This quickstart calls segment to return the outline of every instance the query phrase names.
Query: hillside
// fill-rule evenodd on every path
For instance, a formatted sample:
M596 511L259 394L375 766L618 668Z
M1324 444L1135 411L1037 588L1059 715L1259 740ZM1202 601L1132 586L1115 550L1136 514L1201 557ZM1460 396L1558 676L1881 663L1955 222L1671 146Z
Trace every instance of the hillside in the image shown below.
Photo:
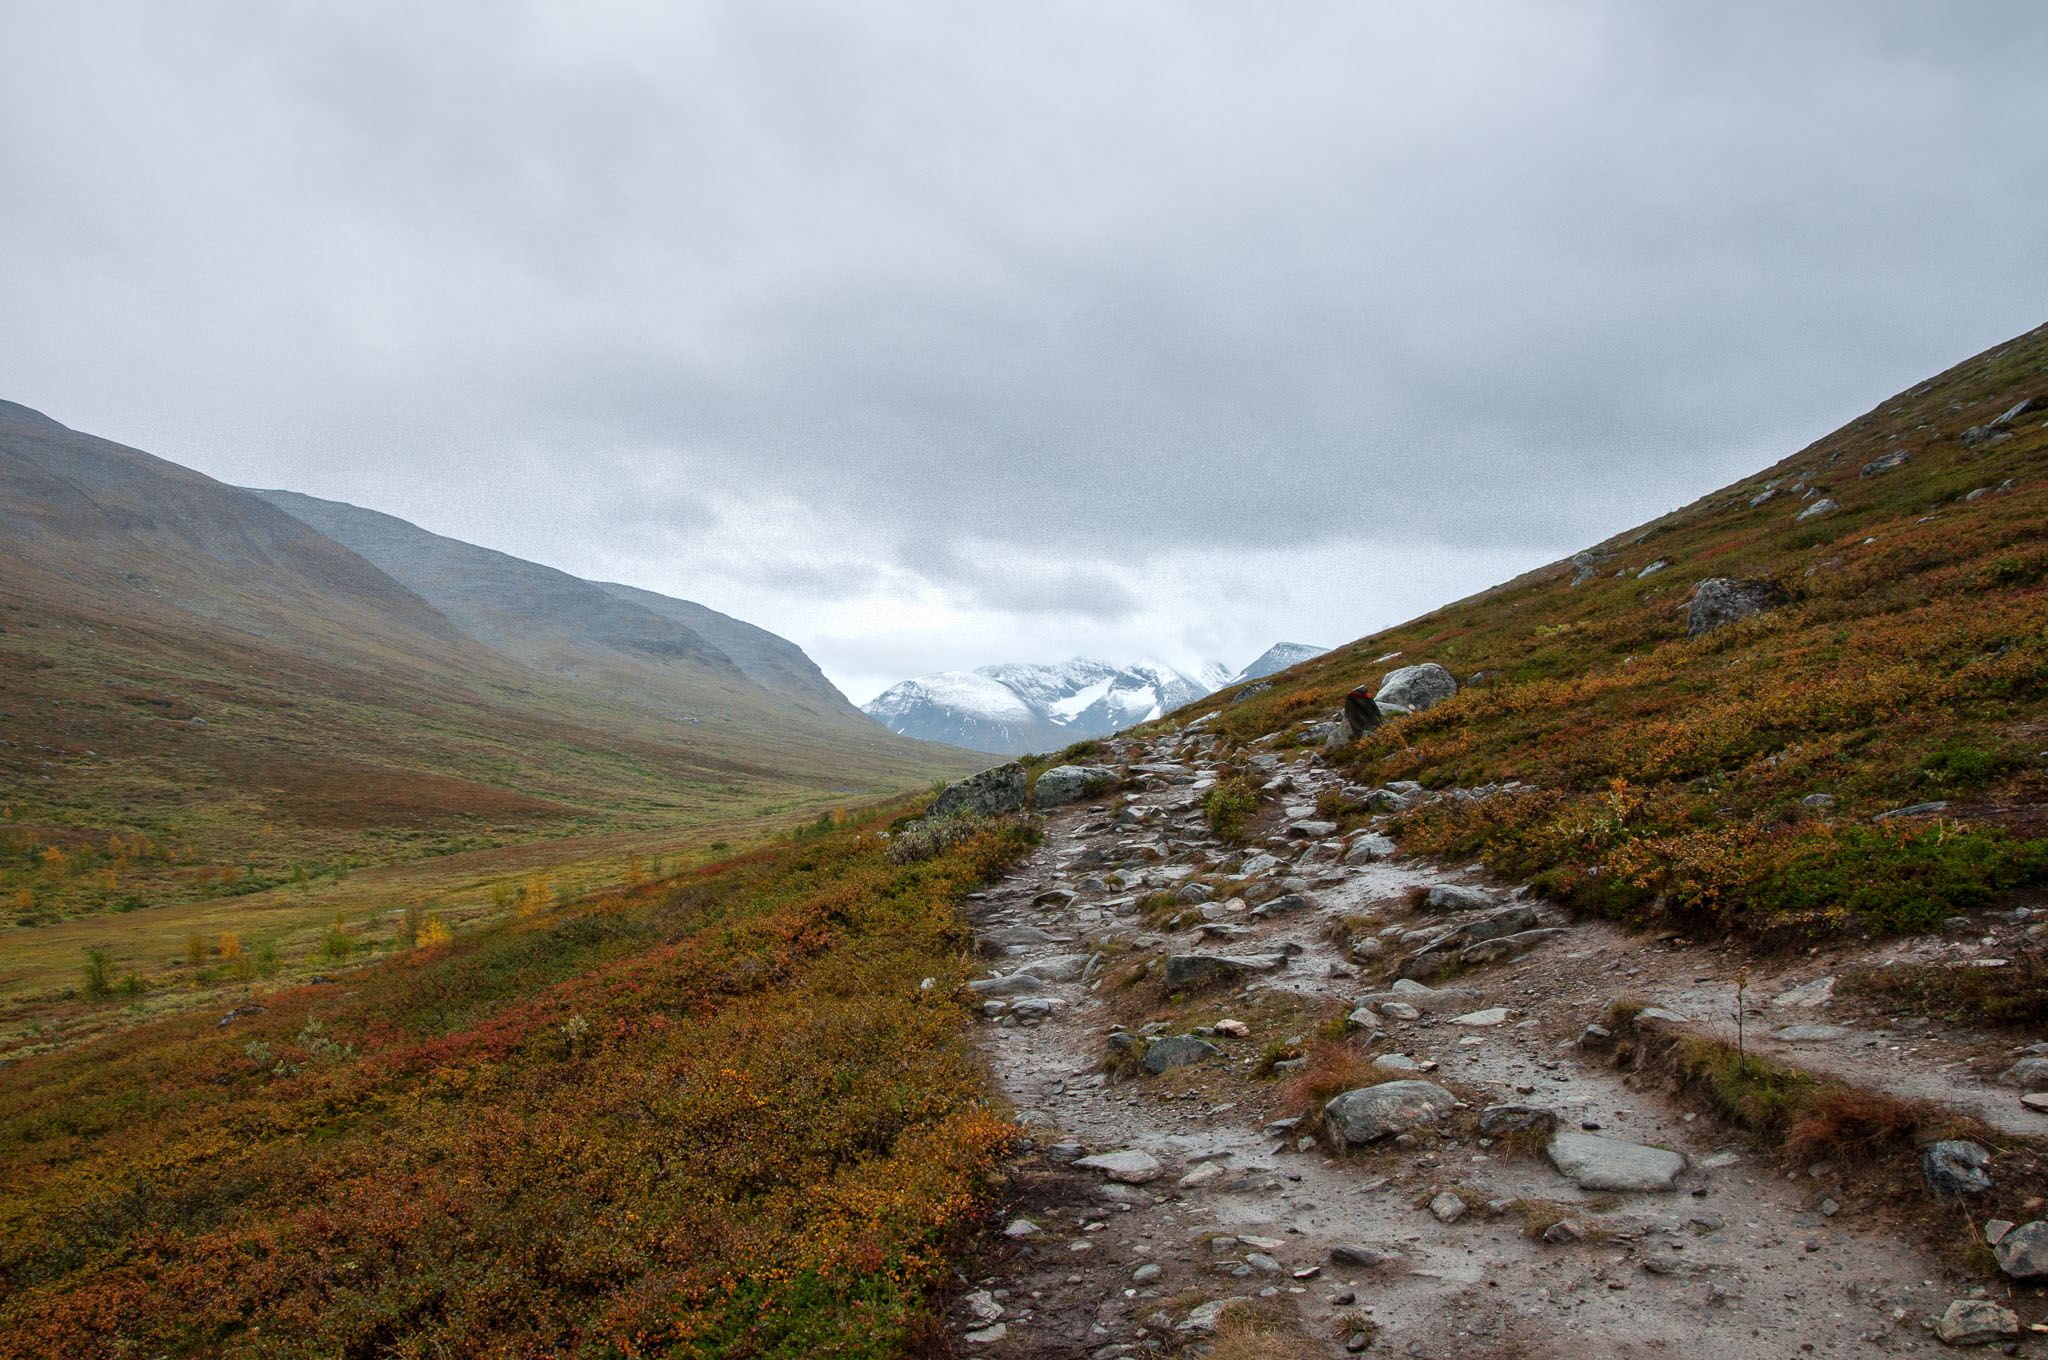
M558 570L420 529L401 518L284 490L249 491L359 554L432 605L465 635L523 665L666 717L764 727L794 724L826 739L886 750L891 745L793 642L697 604L618 584L588 582Z
M189 935L233 933L307 963L328 917L460 887L466 915L546 866L516 847L549 841L564 874L619 875L631 859L732 835L733 824L806 815L855 798L896 793L975 766L972 754L897 739L843 704L771 692L685 625L590 585L528 602L580 620L551 635L516 606L464 617L478 634L526 645L545 671L483 643L405 583L277 506L151 455L76 432L21 406L0 407L0 714L0 929L0 1045L52 1020L34 1008L73 981L84 948L105 947L146 986L181 975ZM356 875L376 865L446 860L448 882L429 876L374 888ZM749 644L802 682L799 650L776 658L767 634ZM612 651L580 643L574 628L612 627Z
M1395 826L1405 845L1483 861L1505 875L1532 878L1555 899L1636 919L1660 912L1684 928L1736 925L1763 931L1927 929L1953 909L2042 877L2041 834L2048 781L2048 328L2034 330L1910 389L1755 476L1505 584L1292 668L1261 692L1224 691L1174 716L1177 723L1211 712L1228 737L1314 743L1352 686L1377 686L1392 667L1438 661L1463 682L1455 698L1387 725L1330 757L1364 787L1411 779L1433 790L1523 788L1420 805ZM1711 578L1769 581L1783 606L1692 636L1687 615L1696 587Z
M1208 693L1212 685L1162 665L1145 663L1122 666L1085 658L1054 664L1011 663L933 674L897 683L862 707L864 711L896 734L1000 754L1016 754L1054 749L1077 740L1101 736L1156 717Z

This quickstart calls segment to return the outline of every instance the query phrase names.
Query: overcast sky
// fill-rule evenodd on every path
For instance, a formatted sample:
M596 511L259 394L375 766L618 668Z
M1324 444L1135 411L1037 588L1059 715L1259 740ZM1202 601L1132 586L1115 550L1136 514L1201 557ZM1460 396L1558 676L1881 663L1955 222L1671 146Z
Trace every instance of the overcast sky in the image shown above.
M1340 643L1579 548L1782 457L1897 390L2044 319L2048 223L2048 6L2016 3L1225 3L574 0L0 3L0 395L231 481L337 497L576 572L691 597L797 639L856 700L926 670L1085 654L1242 664L1274 640Z

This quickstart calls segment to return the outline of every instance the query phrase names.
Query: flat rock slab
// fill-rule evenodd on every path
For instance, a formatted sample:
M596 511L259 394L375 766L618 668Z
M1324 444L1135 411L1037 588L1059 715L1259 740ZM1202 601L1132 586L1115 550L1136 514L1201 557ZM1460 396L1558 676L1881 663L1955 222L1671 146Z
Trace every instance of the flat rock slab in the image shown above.
M1784 1042L1801 1043L1832 1042L1848 1036L1852 1031L1846 1027L1824 1024L1797 1024L1783 1027L1774 1032L1774 1038Z
M1075 1167L1099 1172L1109 1179L1126 1184L1144 1184L1163 1176L1165 1168L1156 1158L1140 1149L1125 1149L1080 1159L1074 1163Z
M1184 1034L1157 1039L1146 1051L1142 1063L1145 1071L1155 1076L1173 1068L1194 1065L1221 1055L1221 1049L1196 1036Z
M1552 1138L1545 1151L1560 1173L1584 1190L1626 1192L1670 1192L1687 1165L1684 1156L1673 1151L1582 1133L1561 1131Z
M977 979L968 983L968 988L984 997L999 997L1032 993L1044 990L1047 984L1039 978L1028 974L1019 973L1001 977Z
M1364 994L1357 999L1357 1006L1383 1008L1385 1003L1394 1002L1411 1006L1419 1012L1439 1013L1448 1010L1462 1010L1481 1000L1479 992L1461 988L1434 989L1411 983L1408 987L1396 986L1392 990Z
M1453 1017L1449 1023L1469 1027L1494 1027L1506 1023L1511 1017L1511 1012L1505 1007L1494 1007Z

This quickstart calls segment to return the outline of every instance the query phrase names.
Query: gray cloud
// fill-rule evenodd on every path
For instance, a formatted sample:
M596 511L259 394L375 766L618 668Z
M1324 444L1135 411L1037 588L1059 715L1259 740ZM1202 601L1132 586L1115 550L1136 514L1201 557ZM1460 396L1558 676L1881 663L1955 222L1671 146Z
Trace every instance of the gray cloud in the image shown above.
M1485 573L1567 551L1786 453L1900 387L2041 319L2048 17L2033 3L1299 5L654 3L185 5L87 0L15 13L0 61L1 394L233 480L344 497L547 561L694 595L784 629L866 676L882 653L972 665L994 638L1074 651L1121 627L1130 651L1258 650L1283 630L1335 642L1415 603L1394 585L1275 609L1275 580L1404 551ZM1216 599L1167 566L1199 560L1270 575ZM1452 594L1493 578L1427 575Z

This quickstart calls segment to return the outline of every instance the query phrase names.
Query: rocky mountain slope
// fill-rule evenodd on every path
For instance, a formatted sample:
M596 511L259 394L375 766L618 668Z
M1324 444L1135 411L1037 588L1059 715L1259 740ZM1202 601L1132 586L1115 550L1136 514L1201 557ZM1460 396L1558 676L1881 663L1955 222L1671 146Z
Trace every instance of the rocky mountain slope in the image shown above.
M1329 649L1305 644L1282 642L1274 645L1233 676L1214 687L1219 688L1241 684L1273 675L1325 654Z
M1210 692L1212 686L1167 666L1143 662L1125 666L1083 658L1056 664L1004 664L924 676L898 683L862 707L868 714L898 734L1006 754L1050 750L1156 718Z

